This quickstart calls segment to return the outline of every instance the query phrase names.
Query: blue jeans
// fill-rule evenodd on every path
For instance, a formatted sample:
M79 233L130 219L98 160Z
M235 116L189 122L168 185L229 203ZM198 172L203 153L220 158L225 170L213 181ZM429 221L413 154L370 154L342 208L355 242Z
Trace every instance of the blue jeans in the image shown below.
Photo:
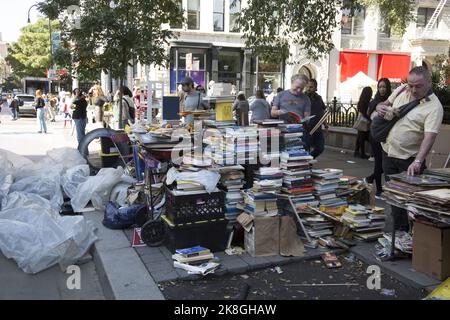
M10 111L13 119L17 119L17 109L15 108L10 108Z
M39 127L39 131L47 133L47 128L45 120L45 112L44 108L37 108L37 118Z
M75 124L77 135L77 139L79 145L83 139L85 135L85 130L87 122L87 119L74 119L72 120L76 123Z
M325 139L324 136L322 129L319 128L318 130L311 135L309 133L305 132L306 137L307 144L306 142L307 147L310 151L311 156L315 158L319 156L324 150ZM312 152L311 150L312 147Z

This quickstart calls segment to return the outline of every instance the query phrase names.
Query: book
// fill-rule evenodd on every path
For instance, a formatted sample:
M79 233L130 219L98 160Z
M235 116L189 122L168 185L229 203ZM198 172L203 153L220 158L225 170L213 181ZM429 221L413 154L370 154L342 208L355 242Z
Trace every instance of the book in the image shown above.
M181 249L176 249L175 252L176 253L181 255L185 257L190 257L208 254L212 252L208 249L201 246L195 246L193 247Z

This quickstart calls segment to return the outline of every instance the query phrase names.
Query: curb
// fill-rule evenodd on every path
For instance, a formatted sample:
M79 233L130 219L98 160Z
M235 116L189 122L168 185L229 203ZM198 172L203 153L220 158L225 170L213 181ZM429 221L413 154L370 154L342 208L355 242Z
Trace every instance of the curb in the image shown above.
M103 218L103 214L97 211L84 213L85 218L92 223L97 230L97 235L99 239L94 245L91 250L96 268L105 298L109 300L165 300L163 295L158 286L151 276L140 258L136 252L131 246L125 234L122 230L111 230L104 227L101 222Z

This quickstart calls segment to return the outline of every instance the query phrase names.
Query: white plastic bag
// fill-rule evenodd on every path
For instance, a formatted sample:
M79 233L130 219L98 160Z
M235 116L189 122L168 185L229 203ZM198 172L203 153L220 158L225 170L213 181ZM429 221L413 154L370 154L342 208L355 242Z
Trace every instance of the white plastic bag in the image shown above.
M36 194L32 193L22 192L17 191L9 193L3 200L2 203L2 210L6 210L11 209L23 207L37 207L51 215L52 217L57 218L60 216L58 211L53 208L50 201Z
M73 148L64 147L62 148L58 148L47 151L47 156L51 159L56 163L63 165L63 172L75 166L82 165L87 163L86 159L84 159L77 149Z
M12 175L8 175L2 174L0 171L0 210L2 210L2 204L5 198L6 198L13 183L13 179Z
M50 214L36 205L28 206L5 210L0 212L0 249L7 258L11 258L15 260L23 271L29 273L37 273L58 263L64 271L68 265L73 264L87 252L91 246L97 239L94 233L94 228L86 222L83 216L54 217Z
M110 199L108 200L118 203L120 207L127 206L127 198L128 188L129 188L131 184L121 182L114 187L111 192Z
M106 205L109 200L111 191L116 184L120 182L124 171L122 167L118 167L117 169L111 168L103 168L98 172L96 176L91 176L84 182L79 185L75 195L71 200L71 204L74 212L79 212L91 201L94 207L98 210L103 211Z
M23 168L28 166L33 165L33 161L32 161L26 157L17 154L4 149L0 149L0 168L2 169L9 170L12 168Z
M27 177L36 176L48 173L48 172L53 173L60 175L62 174L63 168L62 164L58 164L48 157L43 157L36 162L26 166L18 167L14 166L14 173L13 173L15 180L19 180Z
M75 196L77 189L79 185L87 180L90 174L90 170L89 165L79 165L74 167L67 170L65 174L61 178L61 184L63 189L65 193L69 198L73 198Z
M10 192L19 191L36 194L50 201L53 208L59 212L60 207L63 203L63 197L60 184L60 175L59 171L48 171L35 176L30 176L19 180L14 182L10 188Z

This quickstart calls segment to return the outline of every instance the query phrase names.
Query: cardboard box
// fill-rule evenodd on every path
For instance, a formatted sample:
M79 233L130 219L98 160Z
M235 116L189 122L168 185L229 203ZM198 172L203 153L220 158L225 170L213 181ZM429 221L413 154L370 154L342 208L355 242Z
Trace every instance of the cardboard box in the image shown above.
M413 247L412 265L415 270L426 274L440 280L444 280L450 276L450 227L440 227L429 225L419 221L414 222Z
M244 240L245 250L252 256L269 256L278 255L280 247L279 244L279 240L280 220L278 216L274 217L255 217L253 221L253 225L250 231L245 233Z

